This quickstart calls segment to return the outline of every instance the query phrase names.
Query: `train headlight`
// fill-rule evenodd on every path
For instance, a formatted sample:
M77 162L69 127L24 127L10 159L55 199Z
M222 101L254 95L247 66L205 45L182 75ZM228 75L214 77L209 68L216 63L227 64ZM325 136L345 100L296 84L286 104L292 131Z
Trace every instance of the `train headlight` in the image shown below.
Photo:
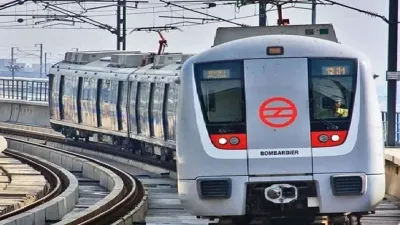
M227 143L227 139L225 138L221 138L218 140L219 144L223 145Z
M231 139L229 140L230 144L235 145L237 145L239 142L240 141L239 138L235 137L231 137L233 138L229 138Z
M332 135L331 140L335 142L339 141L340 139L339 135Z
M327 135L323 134L319 136L319 141L324 143L328 141L329 139L329 137Z

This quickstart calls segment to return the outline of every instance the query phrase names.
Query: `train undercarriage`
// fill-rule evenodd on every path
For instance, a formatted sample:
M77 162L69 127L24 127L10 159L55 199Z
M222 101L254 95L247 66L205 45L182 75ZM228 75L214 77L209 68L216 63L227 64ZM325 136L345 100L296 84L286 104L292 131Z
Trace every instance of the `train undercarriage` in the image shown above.
M55 124L51 124L51 126L54 130L63 134L66 138L76 140L76 141L81 140L87 142L94 141L92 142L106 143L114 146L122 150L128 151L136 155L140 156L144 156L151 157L157 160L160 160L164 162L170 162L175 160L175 155L173 149L139 140L129 138L106 134L98 133L93 132Z
M221 224L248 225L252 224L275 225L361 225L360 221L362 216L368 214L368 212L354 213L321 214L317 205L311 199L317 199L317 192L314 182L286 182L283 184L279 184L266 182L252 183L247 184L246 205L246 216L219 218L218 222L208 224Z
M232 218L220 218L218 222L212 222L208 225L250 225L254 224L271 225L361 225L360 218L355 215L343 215L333 214L335 215L317 216L293 216L284 218L282 217L260 217L244 216Z

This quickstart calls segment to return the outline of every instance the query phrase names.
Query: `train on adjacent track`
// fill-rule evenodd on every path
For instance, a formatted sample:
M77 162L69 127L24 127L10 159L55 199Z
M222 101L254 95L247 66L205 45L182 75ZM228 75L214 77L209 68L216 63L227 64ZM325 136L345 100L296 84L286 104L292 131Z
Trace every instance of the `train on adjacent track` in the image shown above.
M306 25L281 27L222 28L217 31L213 47L196 55L175 53L158 55L152 53L130 52L97 52L67 53L65 60L53 66L50 72L50 120L52 128L68 137L89 139L92 135L99 139L110 138L113 143L142 154L147 154L166 161L176 160L178 179L178 193L184 207L193 215L206 218L220 218L220 223L247 224L255 218L270 219L285 216L311 223L317 214L328 216L331 224L352 224L353 216L359 219L372 211L385 196L384 148L379 106L370 64L362 54L337 42L332 25Z

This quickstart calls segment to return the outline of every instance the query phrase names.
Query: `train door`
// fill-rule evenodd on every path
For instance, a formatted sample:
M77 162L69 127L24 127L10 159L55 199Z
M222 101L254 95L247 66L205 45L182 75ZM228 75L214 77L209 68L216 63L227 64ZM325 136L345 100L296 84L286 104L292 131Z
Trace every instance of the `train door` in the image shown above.
M244 60L245 82L246 114L248 154L248 165L249 175L260 175L279 174L283 175L306 174L312 173L312 160L310 138L309 101L307 58L279 58L274 59L266 59Z

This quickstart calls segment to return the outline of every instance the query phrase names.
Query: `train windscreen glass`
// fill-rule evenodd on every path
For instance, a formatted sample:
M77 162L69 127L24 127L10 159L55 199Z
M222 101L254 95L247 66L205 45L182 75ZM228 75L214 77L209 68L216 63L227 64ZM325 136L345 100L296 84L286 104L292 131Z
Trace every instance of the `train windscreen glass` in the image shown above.
M342 130L347 130L350 124L356 86L357 70L357 61L354 59L309 59L309 84L311 125L312 131L324 130L331 129L332 126Z
M197 89L205 121L208 127L221 128L221 125L226 124L241 124L245 123L244 91L244 82L243 61L230 61L228 62L222 62L204 63L195 65L195 76L197 85Z

